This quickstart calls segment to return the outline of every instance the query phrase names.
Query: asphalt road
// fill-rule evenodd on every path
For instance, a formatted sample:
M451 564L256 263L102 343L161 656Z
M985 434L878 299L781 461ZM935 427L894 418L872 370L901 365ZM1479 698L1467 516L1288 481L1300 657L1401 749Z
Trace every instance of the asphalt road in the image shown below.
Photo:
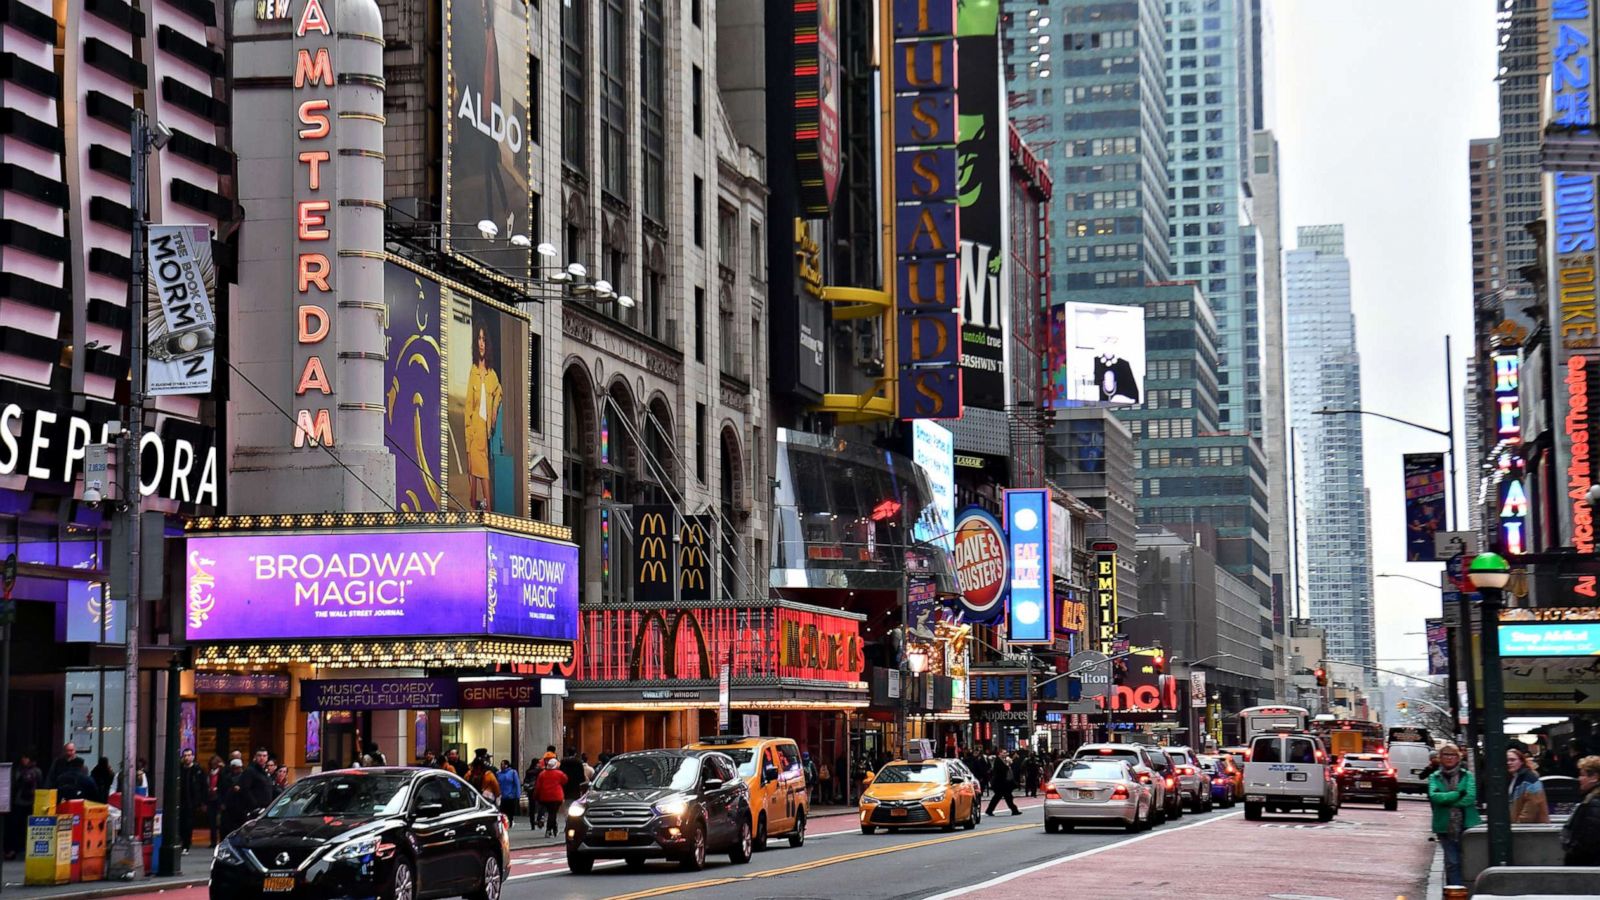
M781 839L746 865L731 865L725 855L709 859L704 871L683 872L673 863L652 862L642 871L630 872L621 864L599 863L590 875L572 876L553 852L514 865L503 897L548 900L638 900L648 897L692 896L696 900L817 900L848 897L852 900L893 900L929 897L1049 861L1214 822L1227 813L1192 814L1148 832L1130 835L1119 829L1081 828L1070 834L1045 835L1039 808L1024 808L1021 815L986 817L976 830L945 833L936 830L862 835L853 819L837 818L816 822L804 848L790 848Z

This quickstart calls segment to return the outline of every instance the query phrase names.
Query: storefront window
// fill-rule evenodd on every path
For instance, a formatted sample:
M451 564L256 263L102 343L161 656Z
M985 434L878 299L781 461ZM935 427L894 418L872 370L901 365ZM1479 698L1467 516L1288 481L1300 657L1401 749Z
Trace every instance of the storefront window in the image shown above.
M469 710L442 710L440 716L442 743L441 751L457 750L462 758L470 761L478 749L486 749L495 761L510 758L512 753L512 718L510 709L473 709Z

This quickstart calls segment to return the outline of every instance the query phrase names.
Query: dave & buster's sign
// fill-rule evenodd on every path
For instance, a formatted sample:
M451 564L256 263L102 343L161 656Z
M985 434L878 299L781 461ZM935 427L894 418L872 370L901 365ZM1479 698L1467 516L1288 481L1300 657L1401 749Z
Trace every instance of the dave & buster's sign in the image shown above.
M958 515L954 537L953 554L956 576L960 590L960 604L968 621L982 623L995 620L1003 612L1005 595L1010 575L1010 563L1006 547L1006 535L998 520L991 514L979 507L970 507Z

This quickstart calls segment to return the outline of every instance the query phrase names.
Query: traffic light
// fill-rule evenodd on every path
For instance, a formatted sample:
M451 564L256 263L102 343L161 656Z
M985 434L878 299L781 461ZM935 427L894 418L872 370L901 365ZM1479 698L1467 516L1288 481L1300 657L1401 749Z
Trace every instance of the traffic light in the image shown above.
M1158 675L1165 673L1166 664L1164 652L1157 651L1151 658L1153 671Z
M1319 667L1314 670L1314 674L1317 686L1325 688L1328 684L1328 679L1326 669Z
M1396 705L1398 711L1405 712L1408 708L1408 704L1406 700L1403 699L1398 701Z

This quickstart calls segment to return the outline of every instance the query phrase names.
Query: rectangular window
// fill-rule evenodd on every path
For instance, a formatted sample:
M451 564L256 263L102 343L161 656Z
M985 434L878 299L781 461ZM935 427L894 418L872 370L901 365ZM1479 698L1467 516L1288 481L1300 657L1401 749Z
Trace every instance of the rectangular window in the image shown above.
M761 226L759 222L753 220L750 224L749 245L750 277L756 280L762 280L764 276L763 258L764 250L761 238Z
M703 483L707 481L707 408L705 404L696 402L695 411L696 477Z
M626 157L627 131L626 50L628 9L625 0L605 0L602 12L600 125L601 137L602 189L621 200L627 198L627 170Z
M531 143L536 144L540 143L540 136L542 129L542 104L541 100L542 78L541 63L537 56L530 54L529 63L530 104L529 113L529 136Z
M702 25L702 0L690 0L690 13L691 23L698 27Z
M696 175L693 180L692 195L692 207L693 239L697 247L704 247L704 232L705 228L704 213L704 181L702 177Z
M530 374L528 415L531 429L536 432L543 433L542 408L543 363L542 354L542 335L533 332L530 339L530 351L529 368Z
M641 94L641 127L642 185L645 216L660 226L666 223L665 132L664 126L665 86L663 0L646 0L642 3L640 88Z
M704 92L703 79L703 70L697 65L691 68L691 94L692 128L694 136L702 136L704 115L703 96Z
M695 360L700 363L705 363L706 313L706 290L702 287L696 286L694 290L694 350Z
M586 25L584 18L584 3L564 3L561 7L562 49L562 159L565 164L581 173L586 171L587 90L585 61Z

